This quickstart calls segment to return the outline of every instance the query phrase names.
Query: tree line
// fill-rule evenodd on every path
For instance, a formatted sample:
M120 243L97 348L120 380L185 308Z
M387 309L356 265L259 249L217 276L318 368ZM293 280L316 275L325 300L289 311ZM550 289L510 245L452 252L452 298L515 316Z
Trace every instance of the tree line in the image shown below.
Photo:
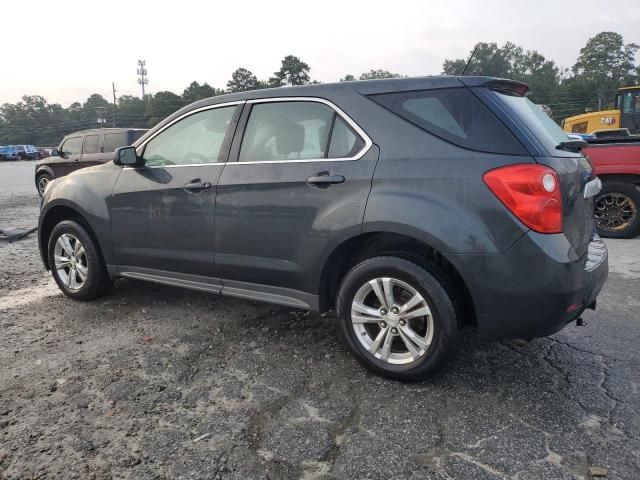
M634 62L640 46L634 43L625 43L622 35L614 32L602 32L587 40L572 68L563 68L536 50L527 50L510 42L500 46L495 43L479 42L470 52L476 51L472 58L444 59L442 74L458 76L469 62L465 75L487 75L518 80L530 84L530 100L550 107L556 120L587 111L612 106L616 91L620 86L640 84L640 66ZM176 110L197 100L223 94L265 88L300 85L319 82L311 79L309 65L296 56L288 55L281 62L280 69L267 79L260 79L245 67L236 68L224 89L214 87L194 81L179 94L168 91L162 91L140 97L129 95L118 96L116 106L98 94L91 95L83 103L75 102L65 109L58 103L49 104L41 95L25 95L20 102L3 104L0 108L0 145L13 144L56 145L65 134L84 129L114 125L130 127L149 128ZM347 74L339 81L352 81L385 78L397 78L404 75L380 69L373 69L358 76Z

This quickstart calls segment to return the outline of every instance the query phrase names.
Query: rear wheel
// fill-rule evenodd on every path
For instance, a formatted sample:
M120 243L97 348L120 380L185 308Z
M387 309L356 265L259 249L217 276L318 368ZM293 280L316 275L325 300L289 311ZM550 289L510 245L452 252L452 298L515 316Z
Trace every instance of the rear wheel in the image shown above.
M95 243L84 227L75 221L67 220L61 222L55 226L49 239L48 248L48 259L52 274L60 289L68 296L76 300L89 301L104 295L111 289L113 282L109 276L102 258Z
M40 173L37 177L36 181L38 192L41 196L43 196L47 185L52 179L52 178L49 174L45 173Z
M448 355L455 349L458 326L455 310L451 299L441 282L422 266L401 258L382 256L366 260L355 266L345 277L340 288L337 300L337 308L340 320L341 332L347 344L358 361L371 371L390 378L408 381L415 381L429 377L439 369Z
M615 182L605 182L601 192L594 202L594 216L599 234L604 237L615 238L632 238L640 234L640 187L631 183Z

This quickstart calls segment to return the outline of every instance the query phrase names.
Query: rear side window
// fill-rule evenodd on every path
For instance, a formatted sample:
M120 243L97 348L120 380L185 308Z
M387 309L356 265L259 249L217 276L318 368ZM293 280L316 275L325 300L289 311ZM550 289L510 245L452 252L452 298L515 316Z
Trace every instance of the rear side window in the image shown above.
M87 135L85 138L83 150L85 154L89 154L98 153L99 141L99 135Z
M317 160L328 158L347 158L352 157L365 146L365 142L332 108L320 102L306 101L285 101L281 102L258 103L253 105L244 134L239 156L239 162L266 161L280 161L310 159Z
M127 132L123 132L119 133L109 133L104 136L103 152L113 152L117 148L124 146L128 146L129 144Z
M449 89L425 90L371 95L371 99L422 129L454 144L472 150L504 154L525 154L526 152L520 143L496 116L471 92L465 88L453 88Z

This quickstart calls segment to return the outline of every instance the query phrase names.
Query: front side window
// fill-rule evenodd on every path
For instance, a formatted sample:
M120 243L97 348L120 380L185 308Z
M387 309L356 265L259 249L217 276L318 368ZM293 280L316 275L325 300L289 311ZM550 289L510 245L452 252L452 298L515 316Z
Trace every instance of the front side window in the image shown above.
M492 153L519 154L524 153L522 146L514 136L487 107L471 92L465 88L448 88L442 89L411 91L372 95L372 100L426 131L459 146L473 150Z
M219 158L227 129L237 108L236 106L214 108L193 114L170 126L147 143L143 155L146 166L188 165L216 163Z
M73 137L66 140L63 144L61 148L61 152L66 156L71 155L76 155L81 153L83 137L79 136L77 137Z
M85 154L91 154L98 153L99 141L99 135L87 135L85 138L84 146L83 150Z

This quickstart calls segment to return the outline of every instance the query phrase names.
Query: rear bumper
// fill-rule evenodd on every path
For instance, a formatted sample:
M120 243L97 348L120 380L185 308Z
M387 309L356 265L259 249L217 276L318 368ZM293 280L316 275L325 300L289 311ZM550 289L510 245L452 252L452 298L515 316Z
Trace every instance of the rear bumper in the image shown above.
M608 256L606 246L597 235L593 237L586 254L579 258L563 234L546 235L529 232L505 253L490 255L452 255L448 258L458 269L467 284L474 303L479 333L490 338L531 338L549 335L560 330L594 303L608 276Z

